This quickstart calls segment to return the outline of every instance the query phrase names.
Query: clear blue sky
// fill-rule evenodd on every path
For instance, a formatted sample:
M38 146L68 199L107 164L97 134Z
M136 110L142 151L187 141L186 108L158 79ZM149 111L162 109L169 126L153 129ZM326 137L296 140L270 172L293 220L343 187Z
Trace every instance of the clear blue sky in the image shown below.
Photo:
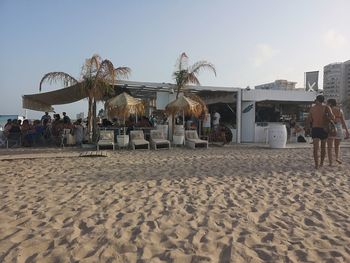
M129 66L132 70L131 80L139 81L172 82L172 74L176 60L181 52L185 51L192 62L207 60L216 65L217 77L205 72L199 77L202 85L246 87L282 79L298 82L297 87L303 87L304 71L320 70L322 84L322 69L327 63L350 60L350 1L342 0L264 0L216 0L176 0L119 1L67 0L54 1L46 0L0 0L0 90L0 114L22 114L21 95L38 92L39 81L44 74L51 71L64 71L78 78L83 61L95 53L111 60L115 66ZM76 113L86 110L88 104L84 101L72 104L54 107L59 112L65 110L74 118ZM41 117L42 113L30 111L29 117ZM44 86L44 91L52 90L57 87Z

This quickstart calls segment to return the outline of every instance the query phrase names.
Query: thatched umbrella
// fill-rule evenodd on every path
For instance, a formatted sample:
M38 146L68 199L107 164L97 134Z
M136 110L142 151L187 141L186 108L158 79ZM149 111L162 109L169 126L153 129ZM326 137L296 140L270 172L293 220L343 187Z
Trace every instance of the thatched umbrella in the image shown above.
M141 100L135 98L131 96L125 92L124 92L119 95L110 99L106 102L106 109L108 110L108 114L110 117L115 116L119 117L120 118L124 118L124 123L126 117L131 115L132 114L143 114L144 110L144 106Z
M206 107L202 105L202 104L187 96L179 96L177 99L171 102L166 106L165 110L167 114L175 115L176 113L181 112L185 115L192 115L196 117L198 117L204 112L202 111L206 111Z

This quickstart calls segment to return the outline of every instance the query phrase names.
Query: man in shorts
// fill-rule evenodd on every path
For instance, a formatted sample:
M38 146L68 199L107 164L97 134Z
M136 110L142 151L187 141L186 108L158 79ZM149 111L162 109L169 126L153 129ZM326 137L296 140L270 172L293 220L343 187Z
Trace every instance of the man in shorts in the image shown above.
M326 144L328 136L327 129L328 123L328 119L333 119L334 121L334 116L329 106L324 104L324 96L319 94L316 98L315 103L311 108L308 117L306 121L306 132L310 134L310 128L311 126L311 135L313 139L313 154L315 165L316 170L323 165L325 157L326 151ZM320 145L321 141L321 158L319 163L319 157L318 153Z

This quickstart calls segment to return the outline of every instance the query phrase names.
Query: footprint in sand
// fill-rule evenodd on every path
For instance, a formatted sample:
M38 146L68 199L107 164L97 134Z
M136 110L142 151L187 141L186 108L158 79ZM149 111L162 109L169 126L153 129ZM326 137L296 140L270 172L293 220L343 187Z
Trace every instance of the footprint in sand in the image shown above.
M259 221L257 222L261 223L266 221L266 219L269 215L270 211L268 211L266 212L261 215L260 214Z
M261 240L261 242L265 243L269 242L273 242L272 241L274 237L274 234L272 233L268 233L268 234L264 236Z

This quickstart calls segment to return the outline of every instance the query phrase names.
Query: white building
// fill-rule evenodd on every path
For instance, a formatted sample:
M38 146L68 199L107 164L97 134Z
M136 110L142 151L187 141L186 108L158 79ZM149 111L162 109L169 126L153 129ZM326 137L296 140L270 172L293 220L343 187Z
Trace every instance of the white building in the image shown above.
M275 81L271 83L263 84L255 86L255 89L275 90L294 90L297 82L293 82L285 80L275 80Z
M342 102L350 96L350 60L343 63L333 63L325 66L324 68L323 87L325 98L328 99L332 98L337 100L338 102Z
M342 83L344 90L344 95L345 95L344 99L350 97L350 60L349 60L343 63L343 74Z
M326 99L331 99L329 98L336 99L337 101L341 101L341 98L345 95L343 94L342 81L342 73L343 63L334 63L324 66L323 86L324 95Z

